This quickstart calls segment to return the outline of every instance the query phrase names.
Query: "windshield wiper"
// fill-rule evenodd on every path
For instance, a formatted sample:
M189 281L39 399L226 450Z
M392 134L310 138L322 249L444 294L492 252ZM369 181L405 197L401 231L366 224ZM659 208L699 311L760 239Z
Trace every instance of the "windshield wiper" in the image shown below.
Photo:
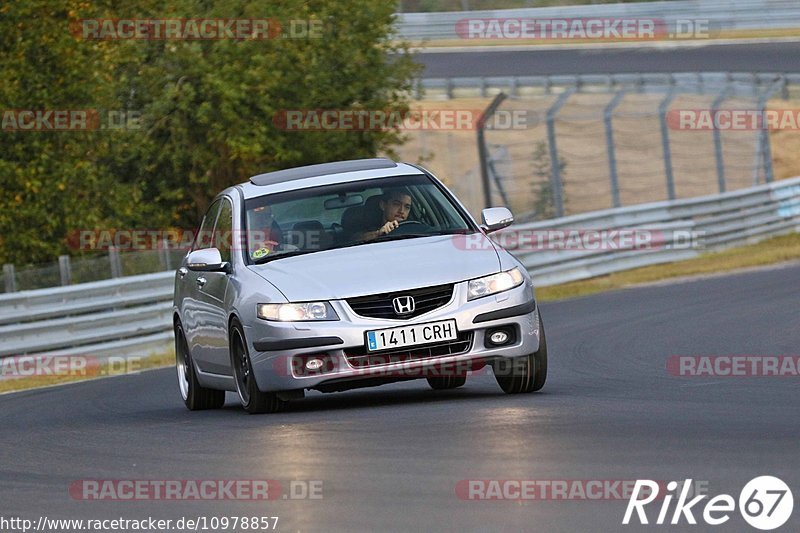
M262 258L256 259L252 262L257 265L263 264L271 261L283 258L307 254L316 252L321 250L294 250L272 255L268 255Z

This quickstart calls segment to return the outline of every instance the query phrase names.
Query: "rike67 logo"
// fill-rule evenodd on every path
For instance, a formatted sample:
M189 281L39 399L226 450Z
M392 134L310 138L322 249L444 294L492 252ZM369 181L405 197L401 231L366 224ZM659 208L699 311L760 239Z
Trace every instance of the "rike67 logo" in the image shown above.
M731 520L731 514L736 511L737 503L733 496L725 494L717 495L700 505L709 496L704 493L689 500L693 480L686 480L681 486L675 481L668 482L666 495L659 493L659 485L656 481L646 480L637 480L630 498L622 523L627 526L635 516L640 524L649 524L652 516L648 517L645 506L663 497L655 524L668 524L676 525L683 522L693 525L697 524L695 513L699 513L704 523L715 526L723 524ZM749 481L740 492L738 500L738 510L745 521L751 526L760 530L773 530L785 524L791 516L794 504L791 490L781 479L771 476L760 476ZM677 501L670 517L670 507L676 495Z

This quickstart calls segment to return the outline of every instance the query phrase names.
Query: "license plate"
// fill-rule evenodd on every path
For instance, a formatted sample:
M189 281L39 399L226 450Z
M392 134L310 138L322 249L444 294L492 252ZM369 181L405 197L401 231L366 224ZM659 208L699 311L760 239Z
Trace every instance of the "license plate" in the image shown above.
M456 327L456 321L451 319L443 321L370 331L366 332L368 352L428 344L457 339L458 335Z

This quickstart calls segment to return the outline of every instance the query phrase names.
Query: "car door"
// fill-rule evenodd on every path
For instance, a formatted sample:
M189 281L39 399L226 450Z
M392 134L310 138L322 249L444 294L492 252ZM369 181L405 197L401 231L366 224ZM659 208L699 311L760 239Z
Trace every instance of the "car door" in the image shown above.
M198 346L198 356L202 361L202 369L206 372L224 375L230 375L230 365L227 322L228 316L225 299L229 284L230 274L223 272L201 272L196 281L198 306L202 310L203 322L203 332L202 344ZM229 198L223 196L210 247L219 249L223 262L231 263L231 251L233 212L233 205Z
M192 271L187 268L185 257L178 273L178 280L176 286L178 290L179 311L188 347L193 359L200 369L204 369L204 339L208 325L207 311L204 310L198 285L198 279L204 273ZM222 203L221 199L212 203L202 221L191 250L194 251L211 247L213 231Z

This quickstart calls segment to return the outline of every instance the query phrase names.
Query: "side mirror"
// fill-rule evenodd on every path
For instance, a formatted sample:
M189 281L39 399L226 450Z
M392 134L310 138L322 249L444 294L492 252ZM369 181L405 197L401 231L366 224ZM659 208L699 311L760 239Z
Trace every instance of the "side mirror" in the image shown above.
M230 263L222 261L220 251L216 248L208 248L206 249L196 250L190 253L187 258L187 269L199 272L221 272L230 273Z
M514 220L512 213L505 207L494 207L492 208L487 208L482 211L482 219L483 223L481 227L487 234L504 228L512 224Z

